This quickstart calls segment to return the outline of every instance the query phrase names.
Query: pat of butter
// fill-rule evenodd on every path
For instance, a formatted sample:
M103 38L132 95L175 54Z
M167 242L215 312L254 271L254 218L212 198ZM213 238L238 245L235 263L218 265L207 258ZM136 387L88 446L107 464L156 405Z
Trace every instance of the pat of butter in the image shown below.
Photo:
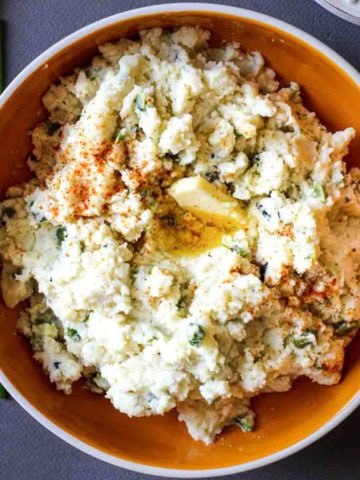
M209 223L212 223L221 227L232 228L236 226L246 226L246 212L241 207L238 201L228 194L219 189L218 187L210 183L203 178L197 176L184 178L177 181L170 187L169 194L173 197L180 207L192 213L199 218Z

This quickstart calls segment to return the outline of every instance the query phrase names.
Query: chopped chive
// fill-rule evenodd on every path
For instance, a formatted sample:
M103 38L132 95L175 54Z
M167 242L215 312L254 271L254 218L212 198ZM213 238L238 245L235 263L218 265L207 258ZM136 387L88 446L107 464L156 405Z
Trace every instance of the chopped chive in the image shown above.
M62 226L58 226L60 227L57 227L55 233L58 247L60 247L62 243L65 239L67 235L66 228Z
M193 330L190 338L189 339L189 344L192 346L198 346L202 343L204 339L206 334L205 329L201 325L191 324L192 330Z
M249 255L248 254L247 250L238 246L232 246L230 249L231 251L236 253L241 256L245 258Z
M79 342L81 340L81 336L79 334L75 329L68 327L67 326L66 333L74 342Z
M355 321L348 322L344 321L340 321L340 322L333 324L334 330L336 335L338 336L342 336L347 334L354 330L354 329L359 328L359 323Z
M310 338L308 334L312 334L315 335L315 332L311 330L306 330L300 337L294 338L292 340L295 347L299 349L302 349L310 345L314 345L314 342L312 338Z
M116 132L113 137L113 141L116 143L118 143L125 140L127 136L127 132L128 133L126 128L123 128Z
M239 425L242 431L245 432L251 432L253 429L253 425L252 425L247 421L245 417L238 416L234 418L234 422L238 425Z
M323 370L324 368L324 366L319 363L319 358L317 358L313 366L316 370Z
M296 348L302 349L309 345L311 345L313 342L310 340L306 338L294 338L293 340L293 344L294 344Z
M121 141L125 140L126 136L124 133L118 132L118 133L115 138L115 142L117 143Z
M318 197L320 201L325 202L326 197L324 189L322 185L318 183L315 183L314 186L314 195L317 199Z
M137 109L143 112L145 111L146 107L146 102L145 95L143 94L139 94L141 95L137 95L136 100L136 105Z

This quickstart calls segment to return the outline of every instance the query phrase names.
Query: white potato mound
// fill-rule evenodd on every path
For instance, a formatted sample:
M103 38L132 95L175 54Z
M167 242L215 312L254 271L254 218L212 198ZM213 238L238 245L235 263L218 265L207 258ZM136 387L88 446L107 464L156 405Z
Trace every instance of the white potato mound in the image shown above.
M327 386L340 380L345 348L358 330L360 314L360 171L347 172L343 159L355 132L351 128L332 134L302 104L298 85L280 89L273 71L266 67L260 52L244 53L235 42L215 49L208 46L209 32L186 26L172 32L156 29L142 31L139 41L124 39L101 46L91 66L61 79L43 96L49 119L32 130L33 151L27 163L35 175L31 182L10 188L1 206L0 246L3 265L1 283L4 299L9 308L28 298L17 327L29 338L36 358L58 388L70 394L72 383L83 377L91 391L105 394L116 408L130 416L160 415L176 407L193 438L210 444L226 425L235 424L245 431L253 430L254 414L249 408L250 398L263 392L289 390L294 379L302 375Z

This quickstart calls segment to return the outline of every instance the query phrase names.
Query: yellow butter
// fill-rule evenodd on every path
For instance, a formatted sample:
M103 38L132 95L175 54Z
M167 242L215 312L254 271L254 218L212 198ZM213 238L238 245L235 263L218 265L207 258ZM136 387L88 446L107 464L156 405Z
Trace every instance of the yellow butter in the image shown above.
M216 186L210 183L202 177L196 176L179 179L169 188L169 194L173 197L180 207L192 213L203 221L222 227L229 228L233 228L236 226L246 226L246 213L237 200Z

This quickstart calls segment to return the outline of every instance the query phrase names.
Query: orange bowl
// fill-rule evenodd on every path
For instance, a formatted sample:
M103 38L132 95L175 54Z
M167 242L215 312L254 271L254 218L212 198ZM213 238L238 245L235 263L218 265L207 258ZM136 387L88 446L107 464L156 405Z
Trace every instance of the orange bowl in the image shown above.
M96 457L113 464L145 473L188 478L230 474L255 468L280 459L308 445L335 426L360 404L359 386L360 372L360 338L355 339L347 351L343 380L337 385L330 387L322 386L303 380L297 381L292 390L286 393L263 394L252 401L257 415L257 429L252 433L243 434L239 429L228 428L212 446L206 446L189 438L183 423L178 422L176 412L156 417L131 419L114 409L107 399L87 392L80 383L75 386L73 394L68 396L58 392L32 358L28 343L15 329L18 309L10 310L0 305L1 334L0 339L0 380L20 404L43 425L71 444ZM223 40L240 42L245 50L260 50L283 84L293 80L301 85L306 106L316 112L324 124L332 131L353 125L358 133L351 146L348 163L360 166L360 109L360 75L339 56L315 39L287 24L258 13L220 5L178 4L146 8L115 15L87 27L66 38L40 56L15 79L0 98L0 190L3 195L8 186L30 177L24 162L30 148L29 132L45 115L40 99L49 86L61 75L69 73L76 67L86 65L95 53L98 45L125 36L136 36L138 30L157 26L168 27L197 24L212 31L212 42L217 43Z

